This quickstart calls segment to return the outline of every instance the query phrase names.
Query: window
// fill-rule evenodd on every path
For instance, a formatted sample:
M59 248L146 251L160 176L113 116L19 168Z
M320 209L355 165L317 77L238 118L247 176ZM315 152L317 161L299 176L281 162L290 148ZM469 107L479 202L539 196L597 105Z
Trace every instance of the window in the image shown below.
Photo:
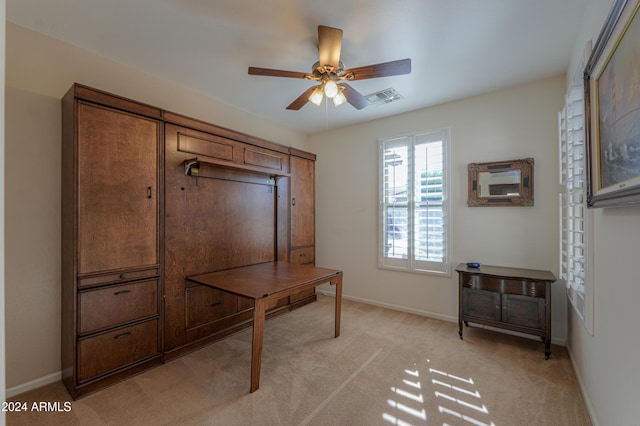
M561 227L562 231L561 242L561 278L565 280L567 286L569 298L578 312L582 317L584 302L584 269L585 247L585 212L586 208L585 191L586 180L583 106L582 87L574 87L566 97L565 106L559 117L561 150L561 184L565 187L561 197Z
M588 331L592 332L593 325L591 311L592 281L587 274L588 242L590 236L589 227L590 222L586 206L586 178L583 86L577 85L570 90L565 99L565 106L559 114L560 144L560 157L561 165L560 182L563 187L563 191L560 195L560 267L561 279L565 282L567 289L567 295L573 307L582 320Z
M449 245L448 230L448 179L447 170L448 130L439 130L430 132L382 140L379 143L379 163L380 167L379 192L379 267L383 268L427 273L448 274L448 249Z
M589 248L593 246L593 228L592 213L586 206L587 165L585 155L585 144L584 87L583 72L586 61L591 55L591 41L586 43L581 61L577 64L569 85L570 89L565 97L564 107L559 114L559 140L560 182L562 189L560 196L560 266L560 278L566 285L567 296L574 310L580 318L587 332L594 334L594 295L593 264L593 253Z

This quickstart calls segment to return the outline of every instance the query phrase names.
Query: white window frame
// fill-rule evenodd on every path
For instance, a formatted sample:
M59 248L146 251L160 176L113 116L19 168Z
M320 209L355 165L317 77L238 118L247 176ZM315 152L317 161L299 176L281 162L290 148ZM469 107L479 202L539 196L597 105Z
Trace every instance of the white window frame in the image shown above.
M444 128L428 131L378 140L379 170L379 209L378 268L408 272L449 276L450 230L451 229L449 199L449 159L450 129ZM428 212L429 202L415 196L416 187L422 184L420 171L415 172L414 155L416 146L442 142L442 190L441 201L435 205L442 208L442 222L436 226L442 230L436 235L441 237L441 250L436 250L441 254L441 258L424 259L424 256L416 255L420 241L416 241L416 232L423 229L430 224ZM404 258L385 256L385 245L388 244L387 237L389 231L385 212L392 207L389 197L385 197L385 149L395 147L407 149L407 160L406 171L408 178L406 201L401 203L407 214L407 228L401 238L406 239L407 254ZM427 208L427 223L421 225L419 218L415 213L417 207ZM435 240L440 245L440 238L429 238L422 242L427 245ZM416 177L419 182L416 186Z

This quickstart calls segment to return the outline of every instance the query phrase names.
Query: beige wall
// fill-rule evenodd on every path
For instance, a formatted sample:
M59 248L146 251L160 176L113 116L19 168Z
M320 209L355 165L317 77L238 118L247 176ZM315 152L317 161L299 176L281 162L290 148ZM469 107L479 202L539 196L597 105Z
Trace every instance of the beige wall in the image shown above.
M5 330L5 263L4 259L5 255L4 230L4 212L5 182L3 174L0 178L0 330ZM6 7L5 0L0 0L0 99L4 99L5 88L5 11ZM5 332L0 339L0 401L5 401L5 347ZM0 106L0 168L4 169L5 149L5 111L4 102ZM0 412L0 426L4 426L5 422L5 412Z
M567 345L594 423L604 425L636 425L639 421L637 404L640 385L640 370L637 365L640 354L640 342L635 321L640 293L638 266L640 247L640 206L589 210L593 220L593 257L590 262L594 275L593 334L587 332L580 319L571 308L568 313L569 329ZM613 2L609 0L590 0L588 9L583 19L583 28L577 39L572 61L567 78L569 81L582 56L585 45L588 40L595 42Z
M8 388L58 372L60 368L60 235L60 138L59 101L54 98L38 95L12 88L8 85L5 93L6 105L6 153L5 176L6 269L5 273L6 285L6 376Z
M565 85L563 76L541 81L364 124L310 136L311 150L317 154L317 265L345 269L344 293L346 297L457 322L458 302L457 276L455 272L447 278L377 269L378 181L377 139L446 127L450 129L451 263L453 268L458 262L477 261L488 264L551 270L557 276L558 254L558 204L557 113L562 108ZM535 207L467 208L467 163L518 159L532 156L535 160ZM552 335L554 342L564 343L566 335L566 298L560 285L553 289L553 320ZM452 325L452 338L456 337L456 326Z
M6 97L6 166L5 171L6 279L6 385L10 395L59 378L60 370L60 244L61 116L60 99L75 81L265 139L303 149L309 149L305 135L226 106L216 101L64 43L43 36L7 22Z

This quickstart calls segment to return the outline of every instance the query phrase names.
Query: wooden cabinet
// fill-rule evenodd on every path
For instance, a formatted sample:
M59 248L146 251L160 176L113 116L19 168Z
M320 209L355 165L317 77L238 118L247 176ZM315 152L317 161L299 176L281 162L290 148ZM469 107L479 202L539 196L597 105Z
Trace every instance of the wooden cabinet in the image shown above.
M461 263L456 269L459 275L459 337L463 338L463 324L474 323L540 336L545 344L545 356L547 360L550 355L551 331L551 285L557 278L549 271L489 266L482 266L478 268L471 268Z
M187 276L262 263L278 261L313 264L315 260L315 232L314 155L77 84L63 97L62 202L62 356L63 382L74 399L251 326L255 301L186 281ZM269 318L316 300L314 289L271 301L266 308Z
M63 147L62 308L63 312L62 347L63 381L74 398L133 373L143 366L161 362L160 320L161 301L160 253L160 200L161 192L160 169L161 111L144 105L75 84L63 99Z
M301 151L292 149L290 160L291 186L290 205L290 263L315 265L315 155ZM290 301L294 307L299 307L316 300L315 287L290 296Z

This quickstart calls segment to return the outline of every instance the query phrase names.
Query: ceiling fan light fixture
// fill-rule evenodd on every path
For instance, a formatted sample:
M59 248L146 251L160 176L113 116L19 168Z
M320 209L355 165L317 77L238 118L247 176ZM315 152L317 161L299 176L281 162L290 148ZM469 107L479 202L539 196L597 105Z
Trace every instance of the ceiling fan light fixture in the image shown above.
M347 100L345 96L342 91L342 90L339 89L337 94L333 97L334 106L339 106L346 102Z
M338 94L339 90L338 86L335 81L331 80L327 80L324 84L324 91L325 95L329 98L333 98Z
M323 93L322 86L318 86L312 93L309 97L309 101L316 105L316 106L320 106L322 102L323 98Z

